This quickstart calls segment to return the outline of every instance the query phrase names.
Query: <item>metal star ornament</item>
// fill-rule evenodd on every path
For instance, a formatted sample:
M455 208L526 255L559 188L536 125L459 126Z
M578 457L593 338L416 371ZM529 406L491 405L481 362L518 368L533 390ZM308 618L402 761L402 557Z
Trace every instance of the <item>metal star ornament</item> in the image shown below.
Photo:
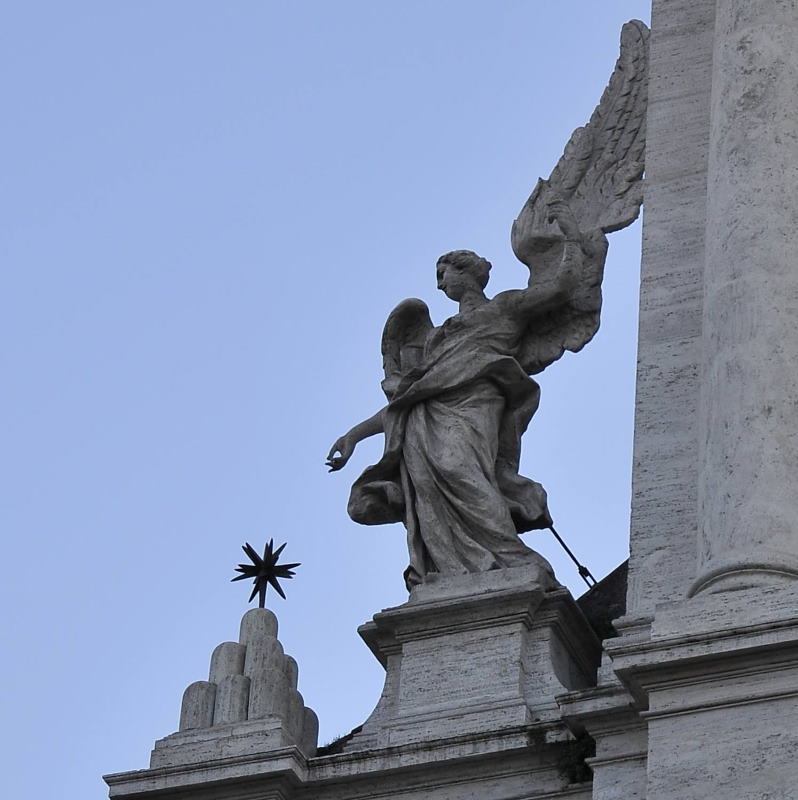
M240 564L234 569L241 574L230 580L234 581L249 579L254 579L254 588L248 602L252 601L255 596L259 594L259 607L264 609L267 588L270 584L284 600L286 598L278 579L289 579L294 577L294 568L299 567L300 563L278 564L279 557L286 545L286 542L274 551L273 539L270 539L261 557L249 543L245 543L242 548L253 564Z

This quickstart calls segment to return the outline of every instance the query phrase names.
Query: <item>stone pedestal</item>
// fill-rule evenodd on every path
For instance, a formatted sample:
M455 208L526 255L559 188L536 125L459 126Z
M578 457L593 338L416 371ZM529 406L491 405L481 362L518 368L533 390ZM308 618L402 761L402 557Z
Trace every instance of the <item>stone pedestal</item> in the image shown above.
M776 586L725 593L725 604L719 604L717 595L707 594L682 602L659 606L648 640L627 641L622 638L606 643L616 671L636 699L648 727L648 751L646 800L700 800L725 796L737 800L793 800L798 786L798 732L794 723L798 705L798 590Z
M512 727L561 725L556 696L566 690L594 685L600 650L600 644L566 589L545 591L534 568L516 568L430 581L414 589L407 604L383 611L359 629L362 637L386 669L385 687L379 703L357 736L346 746L349 751L432 741L469 734L483 736Z

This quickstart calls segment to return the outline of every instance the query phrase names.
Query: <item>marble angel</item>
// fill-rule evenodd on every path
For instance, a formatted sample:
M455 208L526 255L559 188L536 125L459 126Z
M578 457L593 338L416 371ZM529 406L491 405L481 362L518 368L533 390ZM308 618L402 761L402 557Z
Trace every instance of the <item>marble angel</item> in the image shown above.
M506 291L490 298L484 294L492 264L469 250L456 250L439 257L436 267L438 288L458 305L458 312L436 328L424 301L405 299L389 316L381 338L387 405L334 442L327 463L332 471L343 468L362 439L383 432L386 443L381 461L367 468L353 484L347 510L354 521L368 525L402 522L406 525L410 560L404 576L408 590L431 574L460 574L536 563L553 580L548 562L524 544L517 534L552 525L543 486L519 474L521 438L539 404L540 387L530 376L540 372L568 351L577 352L595 335L600 322L602 276L608 245L606 234L624 228L637 218L642 201L647 87L648 28L636 20L623 26L620 56L600 102L586 126L576 130L548 180L540 180L512 226L511 241L514 253L530 270L528 288Z

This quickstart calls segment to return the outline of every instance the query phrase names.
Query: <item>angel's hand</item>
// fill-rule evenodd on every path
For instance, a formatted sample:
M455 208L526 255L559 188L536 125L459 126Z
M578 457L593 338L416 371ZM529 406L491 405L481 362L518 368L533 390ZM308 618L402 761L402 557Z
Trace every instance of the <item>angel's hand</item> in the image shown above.
M566 239L579 241L582 237L578 222L572 210L567 202L560 198L556 198L547 203L548 221L552 222L556 221Z
M330 468L329 472L341 470L346 464L354 451L357 441L348 434L347 434L336 440L329 452L325 464ZM336 457L336 453L341 454Z

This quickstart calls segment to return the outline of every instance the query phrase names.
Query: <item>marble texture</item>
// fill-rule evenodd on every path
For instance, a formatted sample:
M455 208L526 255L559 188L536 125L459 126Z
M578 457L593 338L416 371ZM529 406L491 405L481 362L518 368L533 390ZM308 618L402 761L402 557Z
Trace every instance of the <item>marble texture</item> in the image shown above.
M700 409L700 574L691 591L715 591L798 579L798 338L798 268L796 264L796 233L798 226L798 105L795 92L798 85L798 9L794 0L717 0L708 184L707 246L704 287L702 395Z
M685 596L696 574L696 554L699 519L697 492L699 479L697 410L699 401L702 330L703 273L705 253L706 192L715 0L654 0L652 14L648 124L634 444L634 458L627 613L633 617L651 615L657 603Z

